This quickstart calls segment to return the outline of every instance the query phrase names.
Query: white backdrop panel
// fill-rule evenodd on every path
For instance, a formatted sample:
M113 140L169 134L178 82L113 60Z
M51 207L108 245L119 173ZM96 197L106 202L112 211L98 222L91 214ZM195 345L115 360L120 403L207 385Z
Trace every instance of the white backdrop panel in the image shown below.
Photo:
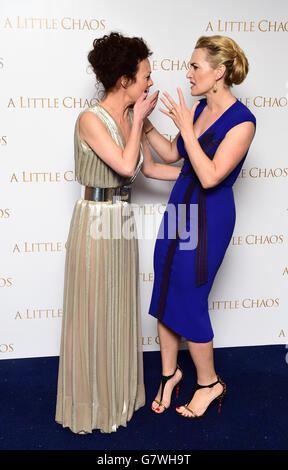
M167 90L176 98L176 87L182 88L187 104L193 105L186 76L186 67L197 38L202 35L223 34L234 38L247 54L251 69L244 83L232 90L257 117L257 133L240 176L234 187L237 215L234 235L210 296L209 305L215 336L215 347L273 344L286 344L288 335L287 308L288 259L287 254L287 185L288 173L286 153L288 73L286 60L288 29L287 9L284 1L257 1L243 0L238 4L229 0L207 1L202 5L192 0L148 0L140 6L133 0L108 0L101 2L90 0L0 0L0 75L1 83L0 154L1 162L0 183L1 197L0 208L1 242L0 294L1 304L0 359L59 355L60 342L65 248L73 206L80 194L80 186L75 182L73 148L74 123L79 112L97 97L94 76L88 68L87 55L95 38L114 30L130 36L134 35L144 37L153 52L151 63L154 89ZM153 256L154 240L139 240L143 351L159 350L156 321L147 314L153 285ZM155 219L158 223L174 183L148 180L141 173L135 182L133 202L138 204L142 220ZM172 139L177 133L175 126L157 109L150 118L160 132Z

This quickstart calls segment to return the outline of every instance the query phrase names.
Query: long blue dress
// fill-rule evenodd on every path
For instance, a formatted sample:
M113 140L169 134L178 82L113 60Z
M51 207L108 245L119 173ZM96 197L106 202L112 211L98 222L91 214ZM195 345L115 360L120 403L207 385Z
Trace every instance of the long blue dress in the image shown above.
M203 343L211 341L214 335L210 320L208 309L208 298L214 279L223 259L233 233L235 222L235 207L232 187L240 172L247 154L243 158L234 170L219 184L212 188L204 189L193 169L184 146L183 137L179 135L177 142L178 152L184 159L184 164L172 190L159 230L155 245L154 258L154 282L149 314L161 320L165 325L178 334L191 341ZM256 128L256 119L247 107L237 100L199 137L198 141L206 155L212 160L217 149L228 131L233 127L245 121L252 121ZM194 123L207 104L206 99L201 99L194 116Z

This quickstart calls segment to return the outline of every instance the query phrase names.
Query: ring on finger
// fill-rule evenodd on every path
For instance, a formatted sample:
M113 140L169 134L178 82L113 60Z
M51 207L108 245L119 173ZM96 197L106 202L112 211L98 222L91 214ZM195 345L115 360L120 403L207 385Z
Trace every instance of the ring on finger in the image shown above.
M172 114L174 110L174 108L170 108L172 109L169 109L169 114Z

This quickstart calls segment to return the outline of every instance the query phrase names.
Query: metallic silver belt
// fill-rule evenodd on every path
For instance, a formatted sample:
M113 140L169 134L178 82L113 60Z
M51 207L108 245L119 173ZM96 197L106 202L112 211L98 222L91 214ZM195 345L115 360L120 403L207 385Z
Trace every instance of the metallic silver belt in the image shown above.
M82 186L81 195L82 199L90 201L99 202L106 202L113 203L117 201L123 201L130 202L131 198L131 187L126 186L114 188L104 188L94 187Z

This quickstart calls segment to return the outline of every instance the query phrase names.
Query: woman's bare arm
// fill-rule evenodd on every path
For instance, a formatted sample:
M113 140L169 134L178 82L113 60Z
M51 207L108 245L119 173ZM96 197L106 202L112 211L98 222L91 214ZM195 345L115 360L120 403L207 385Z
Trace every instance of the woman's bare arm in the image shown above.
M177 179L182 168L179 167L161 163L158 163L154 161L151 150L147 141L145 133L142 138L142 145L144 156L144 160L143 165L141 170L146 177L156 179L173 181Z
M193 104L191 110L186 108L182 91L178 89L179 98L180 102L179 105L174 101L168 93L164 93L169 103L164 99L160 98L168 109L173 107L173 114L164 109L159 109L165 114L172 119L180 131L185 145L186 150L194 170L204 188L210 188L217 185L230 174L239 163L249 149L255 133L255 127L253 122L243 122L235 126L228 132L218 148L212 161L202 149L194 133L193 126L195 111L200 101Z
M179 133L177 135L172 142L171 142L158 132L158 131L146 117L144 124L144 131L148 140L150 145L160 157L164 161L167 163L173 163L179 161L182 157L179 155L177 147L177 140Z
M80 137L83 143L92 148L95 153L117 173L125 177L129 177L133 176L138 160L144 118L152 112L157 102L158 96L158 92L156 92L148 99L144 93L136 102L134 108L134 116L131 131L123 151L115 142L108 132L105 125L97 115L89 111L84 112L80 117L79 122L79 131Z

